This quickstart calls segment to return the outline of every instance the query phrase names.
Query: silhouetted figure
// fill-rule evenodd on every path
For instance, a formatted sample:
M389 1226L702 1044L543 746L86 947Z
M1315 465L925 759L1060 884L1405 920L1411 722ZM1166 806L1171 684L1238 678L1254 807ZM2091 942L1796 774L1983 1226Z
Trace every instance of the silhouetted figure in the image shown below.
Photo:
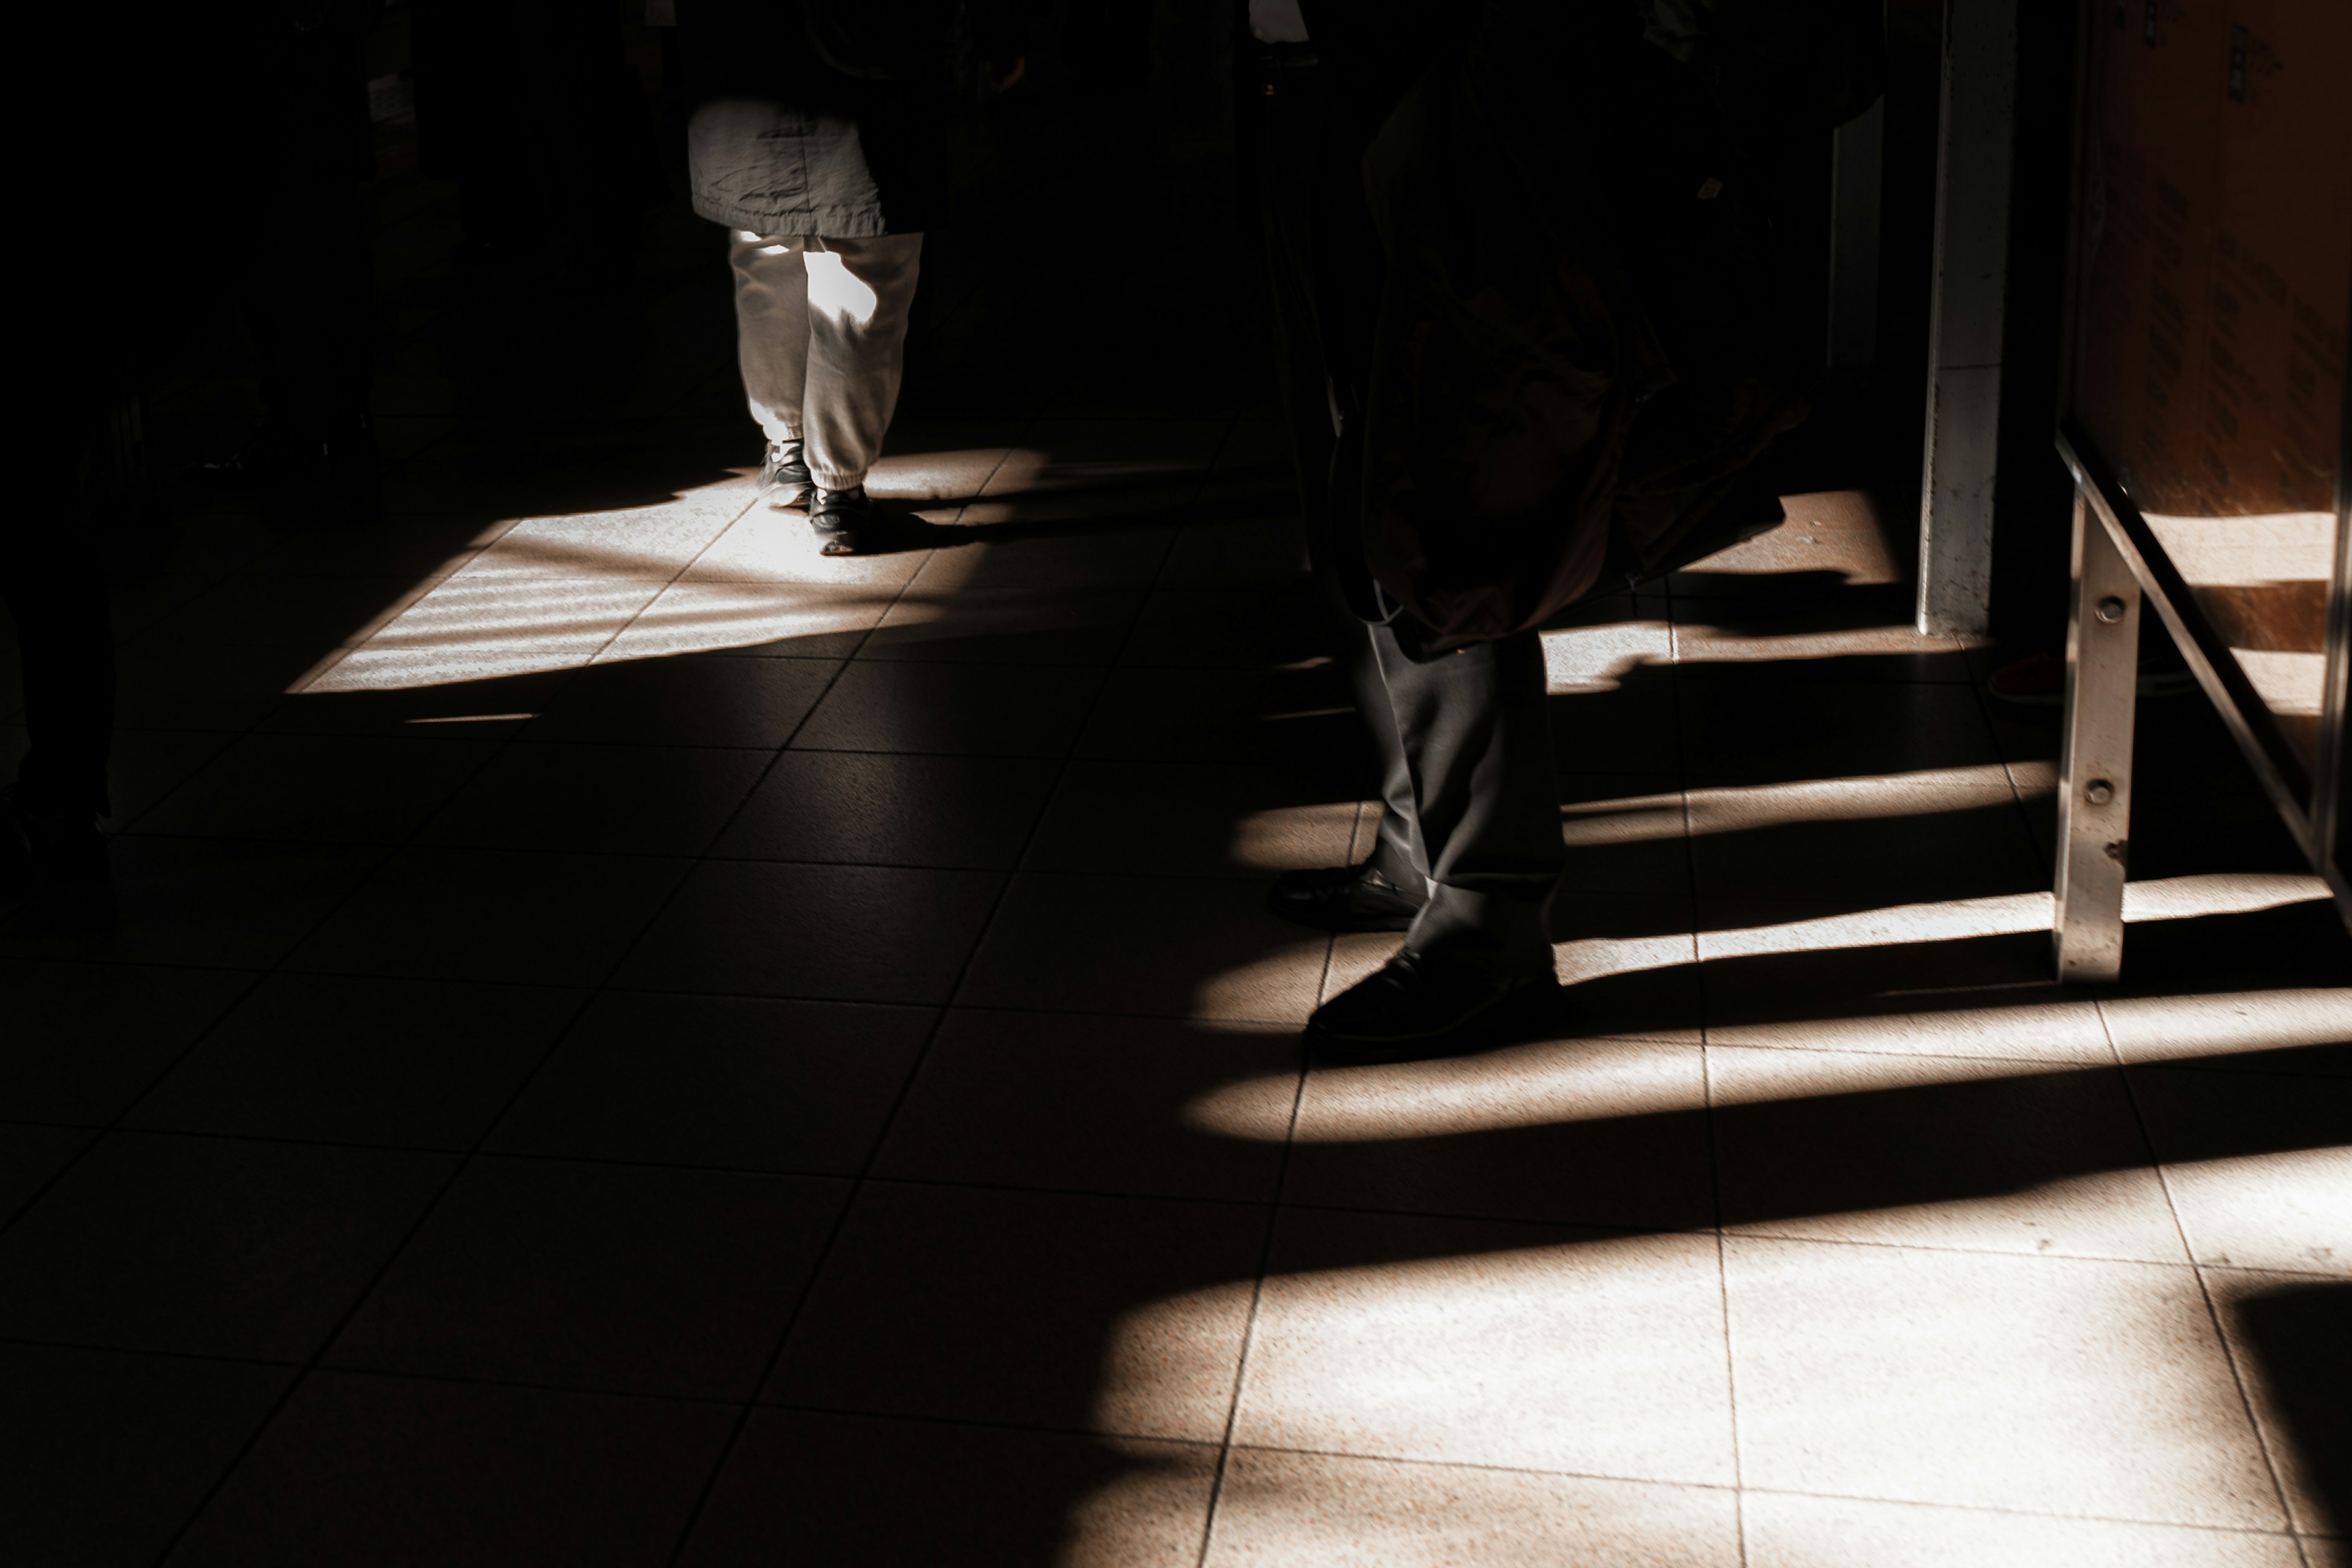
M693 112L688 133L694 210L730 229L741 370L751 416L767 438L761 489L771 506L803 505L826 554L851 554L871 544L877 514L863 485L895 412L924 235L944 208L946 6L917 0L811 0L805 6L762 0L679 0L677 14ZM1020 76L1022 16L1013 0L975 0L967 8L975 42L1001 90Z
M1539 627L1570 604L1670 571L1683 552L1773 497L1745 493L1750 465L1804 416L1819 345L1794 339L1774 298L1772 171L1781 138L1858 113L1877 91L1875 14L1857 0L1489 0L1459 47L1442 50L1371 137L1361 168L1384 268L1362 407L1362 496L1352 520L1334 505L1334 560L1349 602L1367 621L1412 797L1412 850L1427 891L1394 959L1314 1014L1309 1037L1340 1054L1424 1054L1549 1023L1557 992L1549 917L1563 860ZM1294 879L1276 899L1359 921L1389 877L1380 862ZM1301 16L1319 47L1325 9L1307 0Z

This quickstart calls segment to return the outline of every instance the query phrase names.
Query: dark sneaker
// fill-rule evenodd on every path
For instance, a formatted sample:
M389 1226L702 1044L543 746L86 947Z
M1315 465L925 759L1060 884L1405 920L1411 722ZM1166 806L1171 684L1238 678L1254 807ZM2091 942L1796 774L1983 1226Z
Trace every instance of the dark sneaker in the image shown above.
M822 544L822 553L832 557L856 554L872 546L878 521L877 510L862 485L839 491L814 487L808 512L812 527Z
M1404 931L1410 927L1425 901L1425 894L1409 892L1387 879L1367 864L1282 872L1268 896L1269 910L1286 921L1318 929L1338 931Z
M806 464L803 444L798 441L770 442L759 482L759 495L772 508L783 509L805 503L814 488Z
M1438 1056L1483 1045L1500 1044L1540 1031L1555 1021L1560 992L1552 971L1515 978L1497 978L1482 966L1442 953L1426 954L1401 950L1383 968L1318 1008L1306 1028L1307 1040L1324 1056L1337 1060L1378 1061Z

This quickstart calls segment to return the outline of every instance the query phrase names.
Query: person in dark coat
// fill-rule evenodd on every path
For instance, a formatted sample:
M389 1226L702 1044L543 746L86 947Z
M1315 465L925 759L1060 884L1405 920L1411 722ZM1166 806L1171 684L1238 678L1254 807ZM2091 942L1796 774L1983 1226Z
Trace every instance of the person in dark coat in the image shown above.
M855 553L869 542L876 513L863 486L894 415L924 235L944 206L946 5L915 0L679 0L677 14L693 110L687 133L694 211L730 229L742 374L751 414L768 441L761 488L772 506L803 504L827 554ZM1021 15L1015 0L971 0L966 14L994 86L1008 89L1022 74Z
M1867 0L1487 0L1466 30L1423 43L1427 67L1382 119L1360 163L1382 271L1360 404L1361 457L1352 508L1333 489L1332 555L1342 593L1366 623L1409 789L1410 847L1420 886L1399 885L1387 841L1364 866L1296 876L1276 901L1343 930L1412 911L1400 951L1383 968L1317 1009L1308 1037L1339 1055L1428 1054L1549 1025L1557 1006L1549 910L1563 863L1539 628L1567 605L1660 574L1759 503L1753 465L1803 414L1819 354L1789 338L1771 294L1772 168L1782 137L1826 129L1874 97L1874 15Z

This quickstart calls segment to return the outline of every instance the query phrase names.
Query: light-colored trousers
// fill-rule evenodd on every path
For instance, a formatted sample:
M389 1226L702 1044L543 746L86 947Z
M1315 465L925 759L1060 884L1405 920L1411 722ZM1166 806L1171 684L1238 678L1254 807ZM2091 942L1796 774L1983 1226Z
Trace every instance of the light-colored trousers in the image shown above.
M731 239L740 367L751 414L772 441L802 441L812 477L824 489L848 489L861 484L881 449L901 385L905 334L917 286L922 237L919 233L864 238L766 237L733 230Z

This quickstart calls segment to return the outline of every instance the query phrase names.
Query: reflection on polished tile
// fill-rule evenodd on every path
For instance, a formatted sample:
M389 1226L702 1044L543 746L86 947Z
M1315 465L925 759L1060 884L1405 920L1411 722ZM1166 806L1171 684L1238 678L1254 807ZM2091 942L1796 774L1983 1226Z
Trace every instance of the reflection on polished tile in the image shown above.
M2190 1270L2152 1265L1731 1237L1725 1242L1727 1295L1738 1380L1741 1477L1749 1487L2055 1514L2255 1530L2283 1527L2275 1489L2203 1296Z
M1526 1564L1575 1564L1579 1568L1642 1568L1670 1562L1681 1568L1731 1568L1741 1562L1738 1496L1728 1489L1674 1487L1449 1464L1441 1466L1244 1448L1235 1449L1221 1489L1215 1530L1205 1562L1212 1568L1514 1568Z

